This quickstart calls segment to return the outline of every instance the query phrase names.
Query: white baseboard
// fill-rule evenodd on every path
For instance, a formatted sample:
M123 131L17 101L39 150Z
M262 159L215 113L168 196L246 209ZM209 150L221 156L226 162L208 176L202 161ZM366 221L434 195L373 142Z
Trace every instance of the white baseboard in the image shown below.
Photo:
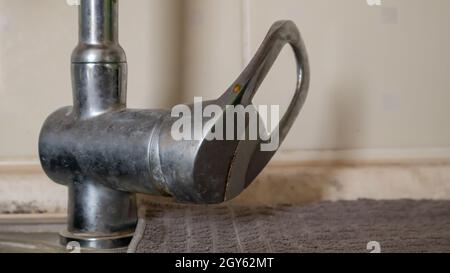
M404 164L423 163L450 162L450 148L445 147L443 148L429 148L421 149L417 148L393 149L366 149L344 150L287 150L277 153L274 158L273 163L275 165L298 164L307 165L311 163L316 164L329 165L329 163L336 164L334 163L349 164Z
M450 149L409 150L385 150L323 151L303 151L283 152L279 153L253 184L240 196L232 202L242 204L305 203L326 200L352 200L361 198L380 199L450 199ZM27 159L18 159L0 160L0 213L18 214L64 214L66 210L67 196L67 189L50 181L43 172L37 160L31 158Z
M388 163L403 163L407 164L414 163L450 162L450 147L437 147L433 148L399 148L377 149L358 149L336 150L281 150L277 152L270 165L283 165L292 163L296 164L307 165L312 162L319 164L322 163L327 165L331 162L339 162L343 164ZM0 173L3 168L26 168L28 167L35 168L40 166L39 159L35 157L19 157L15 158L9 157L0 157Z
M17 214L65 213L67 205L67 189L64 187L51 182L43 172L38 162L26 161L16 161L16 165L14 161L0 163L0 213Z

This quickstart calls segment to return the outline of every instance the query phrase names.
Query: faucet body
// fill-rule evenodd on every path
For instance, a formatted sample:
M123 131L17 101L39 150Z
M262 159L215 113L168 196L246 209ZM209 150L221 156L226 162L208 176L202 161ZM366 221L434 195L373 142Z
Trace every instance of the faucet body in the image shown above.
M78 241L82 247L95 248L115 248L128 245L137 223L136 193L170 196L181 202L208 204L220 203L236 197L251 183L272 157L276 151L264 152L257 149L263 140L208 140L204 135L201 139L189 140L175 140L171 135L171 128L177 119L171 115L171 110L135 110L126 108L127 68L126 56L118 41L118 0L81 0L79 11L79 43L73 52L71 65L73 94L73 106L60 108L48 117L42 128L39 141L39 154L43 169L52 180L69 188L68 227L61 234L61 243L65 245L71 241ZM274 25L251 63L225 93L217 100L202 103L202 107L213 103L225 109L227 105L238 105L251 106L251 100L284 45L290 43L296 56L298 81L292 102L280 122L279 143L284 140L305 100L309 83L309 69L307 55L300 35L293 22L281 21ZM217 117L203 118L210 123L205 132L212 132L221 120Z

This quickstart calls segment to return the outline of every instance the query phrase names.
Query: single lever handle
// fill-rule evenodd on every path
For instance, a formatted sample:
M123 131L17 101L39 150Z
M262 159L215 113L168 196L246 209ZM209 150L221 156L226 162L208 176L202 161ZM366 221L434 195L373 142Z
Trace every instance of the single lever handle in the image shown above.
M270 160L278 148L277 145L267 152L261 150L262 144L282 143L304 103L309 85L309 69L306 51L298 30L294 23L290 21L281 21L274 24L255 56L247 67L229 89L217 100L202 102L202 106L211 105L219 106L222 111L210 118L205 125L201 139L176 141L171 134L173 126L177 121L177 117L168 116L164 118L155 141L157 144L153 150L157 151L155 159L150 160L157 163L152 165L158 190L165 192L180 202L201 203L220 203L238 196L254 179ZM286 44L290 44L294 50L297 63L297 81L295 93L287 111L280 121L274 133L265 142L261 137L254 139L238 137L242 128L229 128L225 125L226 137L219 139L215 138L209 139L216 134L216 125L219 129L231 117L237 119L236 114L227 112L227 106L234 105L250 106L250 111L255 109L252 105L252 99L281 51ZM237 139L228 140L228 133L233 133ZM193 104L187 107L194 110L197 105ZM251 124L246 124L245 130L249 131ZM191 122L196 126L192 119L196 115L191 115Z
M228 90L218 99L218 103L224 105L236 105L240 104L245 106L251 104L254 96L283 48L286 44L290 44L294 52L297 65L297 82L294 95L288 108L274 132L280 132L270 136L269 142L278 137L278 143L281 145L292 126L304 103L307 96L310 80L310 73L307 52L298 29L293 21L278 21L271 28L268 34L254 57L246 68ZM226 199L231 199L238 195L241 191L251 183L267 164L277 151L263 151L259 148L264 141L260 140L257 141L241 141L238 145L232 165L230 169L226 192Z

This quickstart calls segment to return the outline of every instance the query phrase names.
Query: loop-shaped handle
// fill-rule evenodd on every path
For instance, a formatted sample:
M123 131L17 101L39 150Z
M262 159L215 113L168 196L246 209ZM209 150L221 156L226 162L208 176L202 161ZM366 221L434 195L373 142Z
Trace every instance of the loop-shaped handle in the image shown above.
M309 63L306 49L298 29L293 21L278 21L271 28L268 34L254 57L246 68L228 90L218 100L221 105L242 105L246 106L251 104L253 98L283 48L286 44L290 44L294 52L297 65L297 82L292 100L286 112L280 121L275 131L277 134L272 133L270 137L269 141L273 141L274 138L278 138L277 144L281 145L291 128L305 101L309 87L310 77ZM244 172L246 177L235 178L238 180L245 180L247 184L244 187L253 180L272 158L276 151L262 151L259 145L265 142L260 140L255 142L251 142L245 141L239 144L235 154L236 156L232 167L240 171L230 174L229 180L233 180L233 175ZM233 189L233 185L228 191L227 197L231 197L241 189Z
M298 29L293 21L278 21L273 25L259 49L247 67L229 89L222 96L219 100L223 105L249 105L283 48L286 44L290 44L294 52L297 65L297 82L295 92L291 102L286 112L280 121L279 125L280 129L280 145L286 136L305 101L309 87L310 75L308 57L304 44Z

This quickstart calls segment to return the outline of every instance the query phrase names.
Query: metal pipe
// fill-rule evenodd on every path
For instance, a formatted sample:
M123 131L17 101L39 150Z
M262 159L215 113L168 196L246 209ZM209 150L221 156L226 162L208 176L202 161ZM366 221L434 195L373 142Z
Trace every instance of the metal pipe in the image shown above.
M75 181L68 186L69 190L68 222L67 230L63 231L60 239L61 245L66 245L72 241L78 241L83 248L116 248L119 246L127 245L134 233L137 215L136 206L136 198L135 194L114 190L94 181L87 180L79 181ZM90 235L87 238L86 234Z
M127 69L126 56L124 51L120 45L118 39L118 4L117 0L82 0L79 9L79 42L72 55L72 78L74 105L73 110L78 118L84 119L93 117L109 111L120 110L126 108Z
M89 44L114 43L118 42L118 2L115 0L82 0L81 2L79 16L79 38L81 42Z

